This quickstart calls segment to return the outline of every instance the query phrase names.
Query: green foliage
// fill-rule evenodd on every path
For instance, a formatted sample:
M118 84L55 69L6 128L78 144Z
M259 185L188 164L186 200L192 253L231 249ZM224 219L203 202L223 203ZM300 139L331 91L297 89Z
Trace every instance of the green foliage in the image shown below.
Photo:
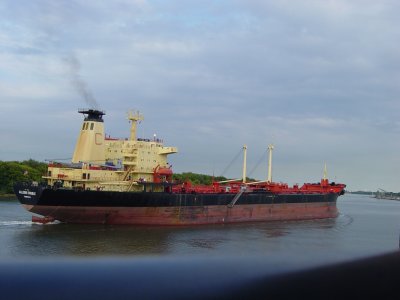
M0 194L9 194L13 193L13 183L20 181L41 181L41 177L47 172L47 164L30 159L22 162L12 161L0 161ZM193 184L208 185L212 185L213 176L189 172L185 172L180 174L173 174L173 180L181 182L189 181ZM221 176L214 177L214 181L223 181L228 178ZM248 178L249 181L253 180Z
M199 185L197 184L204 185L211 185L214 177L214 181L223 181L228 180L228 178L221 176L215 176L215 177L208 175L200 174L189 172L183 172L185 173L177 174L173 174L173 180L180 182L190 181L192 184ZM252 181L256 181L255 179L246 177L248 178L245 179L249 182Z
M39 162L32 159L30 159L22 162L22 164L29 166L34 169L40 171L42 175L43 174L46 173L47 169L47 164L42 162Z
M6 194L13 193L13 184L18 181L40 181L42 176L46 173L47 168L47 164L30 159L26 161L21 162L13 161L0 161L0 194Z
M212 183L213 176L201 174L198 174L190 172L186 172L179 174L174 174L172 178L176 181L182 182L189 181L193 184L209 185L213 184ZM221 181L226 180L228 179L222 176L217 176L219 177L214 177L214 181Z

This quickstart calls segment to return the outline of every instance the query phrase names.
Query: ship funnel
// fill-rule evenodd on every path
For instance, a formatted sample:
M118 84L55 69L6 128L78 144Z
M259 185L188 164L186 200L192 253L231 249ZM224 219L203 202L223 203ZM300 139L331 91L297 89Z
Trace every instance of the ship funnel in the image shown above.
M84 120L75 148L72 160L73 163L83 162L100 164L105 163L105 153L104 130L104 125L102 117L105 115L105 112L93 109L81 109L77 112L84 114Z

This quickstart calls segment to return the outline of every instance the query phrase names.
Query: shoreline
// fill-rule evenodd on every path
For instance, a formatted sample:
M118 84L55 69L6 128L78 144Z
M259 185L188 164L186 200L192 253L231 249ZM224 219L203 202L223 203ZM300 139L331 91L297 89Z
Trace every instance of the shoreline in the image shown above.
M0 201L3 200L17 200L17 198L15 194L0 194Z

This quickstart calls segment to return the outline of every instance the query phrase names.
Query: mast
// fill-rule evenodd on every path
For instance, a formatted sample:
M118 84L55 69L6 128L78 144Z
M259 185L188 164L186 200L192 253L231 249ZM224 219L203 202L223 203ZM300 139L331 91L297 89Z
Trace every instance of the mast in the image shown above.
M246 164L247 154L247 147L245 144L243 147L243 156L244 154L243 161L243 173L242 182L245 183L246 181L246 170L247 162Z
M136 140L137 126L137 122L140 121L144 120L144 116L137 111L129 111L128 114L128 119L131 123L130 138L132 141Z
M269 153L268 168L268 173L267 182L272 182L272 154L274 147L274 146L275 145L271 144L269 145L268 146Z
M323 175L323 179L326 180L327 178L327 165L325 161Z

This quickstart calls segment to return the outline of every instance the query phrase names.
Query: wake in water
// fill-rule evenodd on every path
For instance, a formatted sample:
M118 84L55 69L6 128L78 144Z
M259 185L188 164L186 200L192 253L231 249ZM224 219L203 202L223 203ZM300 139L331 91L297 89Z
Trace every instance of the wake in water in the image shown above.
M25 225L46 225L57 224L60 222L54 221L56 222L52 222L45 224L38 223L30 221L0 221L0 227L3 226L8 226Z
M353 223L354 219L352 216L346 214L340 213L336 220L336 225L334 229L336 231L341 231L345 229L348 226Z
M0 221L0 226L5 226L22 225L30 225L34 224L33 222L29 221Z

